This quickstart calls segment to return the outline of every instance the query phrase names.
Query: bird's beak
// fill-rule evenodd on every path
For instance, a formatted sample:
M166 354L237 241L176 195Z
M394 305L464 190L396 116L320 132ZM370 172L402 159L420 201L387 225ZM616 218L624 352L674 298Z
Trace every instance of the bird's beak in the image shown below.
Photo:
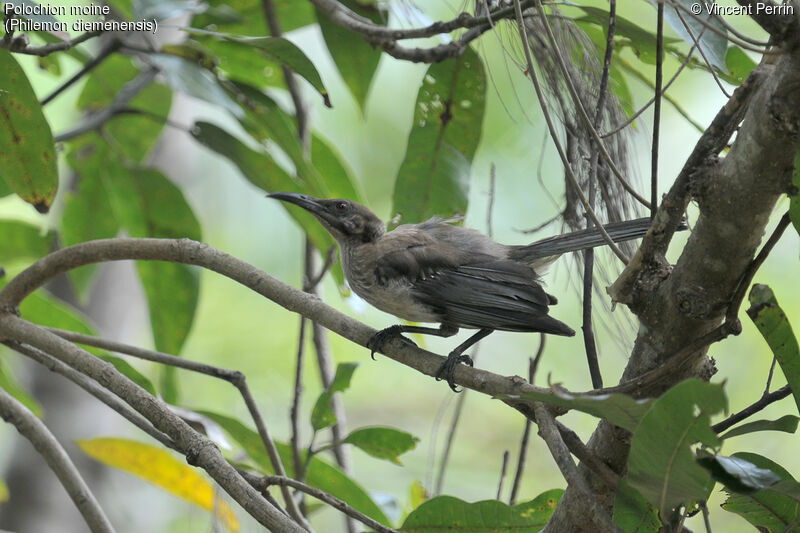
M325 212L323 206L319 203L319 199L308 195L298 193L276 192L277 193L268 194L267 197L290 203L301 207L315 215L320 215Z

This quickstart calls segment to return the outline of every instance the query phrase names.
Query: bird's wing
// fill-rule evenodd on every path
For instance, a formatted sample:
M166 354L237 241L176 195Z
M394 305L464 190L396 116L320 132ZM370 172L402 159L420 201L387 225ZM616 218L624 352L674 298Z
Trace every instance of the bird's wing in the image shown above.
M404 278L412 282L418 279L423 279L434 272L446 269L456 268L464 261L463 254L459 249L445 242L438 241L426 232L410 227L401 226L380 239L377 244L376 278L379 284L385 284L396 278Z
M548 306L556 300L547 294L537 280L535 274L530 268L511 261L492 259L488 261L462 265L455 268L441 270L414 283L413 289L421 301L432 307L443 317L445 322L462 327L475 328L487 328L511 331L537 331L562 335L573 335L574 331L566 325L548 315Z
M375 274L379 284L386 284L397 278L402 278L411 285L411 289L418 300L433 309L445 323L465 328L487 328L514 331L540 331L563 335L573 335L572 329L548 315L548 306L556 301L545 292L532 269L522 264L467 250L431 236L427 232L409 228L402 231L395 230L380 240Z

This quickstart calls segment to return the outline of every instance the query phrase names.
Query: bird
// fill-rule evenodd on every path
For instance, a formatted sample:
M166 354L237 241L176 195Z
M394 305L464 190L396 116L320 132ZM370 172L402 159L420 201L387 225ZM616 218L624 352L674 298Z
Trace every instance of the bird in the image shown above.
M575 336L575 330L549 314L549 306L557 303L557 298L544 291L537 269L564 253L602 245L605 241L597 229L584 230L545 239L526 245L503 245L474 229L452 224L448 219L434 218L415 224L403 224L388 232L385 223L365 206L347 199L322 199L299 193L275 192L267 196L297 206L313 215L338 243L344 275L350 287L356 294L376 308L410 322L439 324L438 328L405 324L394 325L378 331L367 344L373 358L391 338L398 337L410 342L402 333L416 333L447 337L454 335L462 328L479 330L451 351L435 376L437 380L445 379L452 390L458 392L453 378L458 363L473 364L471 358L463 352L495 330L518 332L536 332L564 336ZM603 226L614 241L619 242L644 236L651 220L644 218Z

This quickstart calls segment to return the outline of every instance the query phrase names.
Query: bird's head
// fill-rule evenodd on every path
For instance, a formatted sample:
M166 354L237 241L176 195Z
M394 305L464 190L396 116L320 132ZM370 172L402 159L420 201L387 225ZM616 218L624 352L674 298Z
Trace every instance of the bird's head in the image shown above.
M268 197L273 198L299 206L314 215L339 243L362 243L373 242L386 232L384 223L365 206L346 199L319 199L305 194L281 192L268 194Z

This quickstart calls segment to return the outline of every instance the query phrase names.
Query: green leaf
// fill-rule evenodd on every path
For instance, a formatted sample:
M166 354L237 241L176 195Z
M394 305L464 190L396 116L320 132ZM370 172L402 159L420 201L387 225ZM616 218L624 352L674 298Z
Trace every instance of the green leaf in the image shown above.
M531 501L511 507L497 500L490 500L473 503L469 503L451 496L438 496L423 503L408 516L400 530L416 533L465 532L477 533L482 532L497 532L532 533L540 531L547 523L563 493L562 489L552 489L541 494Z
M658 515L658 511L635 489L623 478L617 486L614 507L613 522L626 533L657 533L662 525Z
M201 233L199 223L180 190L158 171L150 169L134 169L120 174L105 183L117 216L133 237L184 238L201 240ZM195 269L189 266L175 263L155 262L138 262L137 269L147 297L155 346L157 350L178 355L191 329L197 304L199 289L199 278ZM168 366L164 371L161 391L167 403L177 403L177 385L174 368Z
M760 284L754 284L749 294L750 307L747 313L769 346L778 362L791 389L797 406L800 412L800 349L787 317L779 305L772 290L766 285Z
M12 190L1 173L0 174L0 198L2 198L13 194Z
M43 411L41 406L35 398L24 388L19 384L13 375L7 363L5 358L0 359L0 388L1 388L24 405L38 417L43 418Z
M360 35L333 22L317 8L316 13L320 28L327 47L342 77L363 113L370 86L381 56L381 50L372 46ZM377 3L366 3L355 0L340 0L340 3L359 15L377 24L384 24L385 16L378 7Z
M207 50L213 54L218 62L218 68L225 73L226 77L230 79L240 81L259 88L270 87L285 88L285 83L280 65L266 60L254 49L234 42L223 40L207 35L196 35L195 39L203 44Z
M195 16L192 21L192 26L207 29L221 29L227 32L242 35L266 35L270 33L266 25L262 3L248 0L210 0L206 3L210 6L206 12ZM299 2L295 0L272 0L283 32L288 32L315 22L312 4L305 2Z
M112 179L117 172L126 172L126 169L118 170L119 165L110 154L106 144L94 135L79 138L79 145L67 155L67 161L76 175L77 185L76 190L68 192L65 199L61 227L61 235L65 246L96 239L111 238L118 234L120 227L104 185L104 180ZM86 296L93 276L97 269L97 265L87 265L69 271L69 275L75 286L77 293L82 297Z
M395 184L393 213L401 215L403 223L417 222L436 215L446 217L466 213L472 158L479 142L485 105L486 81L481 58L468 47L461 57L432 65L426 74L417 96L414 121L409 138L407 151Z
M728 72L721 75L722 79L734 85L740 85L747 77L756 66L756 64L742 49L737 46L730 46L727 50L725 61Z
M213 124L205 122L196 122L192 129L192 134L197 141L228 159L237 166L246 179L264 191L273 192L281 191L306 193L311 194L305 188L280 167L266 151L257 151L247 146L235 137ZM289 213L298 223L308 235L314 245L320 250L326 250L335 244L334 240L313 216L301 209L288 209Z
M271 61L276 62L289 68L308 81L321 94L325 107L331 107L329 95L316 68L313 63L300 48L288 39L280 37L253 37L228 34L192 28L182 28L188 32L194 34L209 35L249 48L257 50L262 56Z
M648 63L656 63L657 37L654 33L641 27L628 19L616 15L615 20L615 34L618 40L624 40L621 44L632 48L637 57L641 60ZM605 51L605 36L608 30L609 14L608 10L590 6L575 5L572 6L580 9L588 16L580 17L575 19L581 27L585 27L583 23L590 23L600 27L604 30L601 43L595 42L596 46L602 43L600 50ZM679 42L681 40L666 35L663 43L668 44Z
M151 149L156 143L170 110L172 94L169 88L160 84L153 83L146 87L127 104L129 112L116 117L103 126L104 138L115 140L114 146L128 158L138 162L143 161ZM124 85L134 79L140 72L127 57L115 54L108 58L96 68L88 78L78 100L78 108L90 111L97 111L110 105ZM135 110L142 111L138 115Z
M322 138L312 134L311 149L311 158L314 168L324 177L325 183L333 197L350 199L359 202L363 202L364 196L352 170L339 152Z
M229 111L235 116L241 116L243 112L236 102L232 100L222 88L213 74L207 70L189 61L177 56L165 54L149 54L149 59L156 64L172 88L188 95L221 107Z
M755 526L772 533L780 533L787 530L790 525L797 524L800 519L800 486L784 468L769 459L756 454L740 452L733 455L736 457L777 474L783 481L763 490L747 494L735 494L728 490L729 498L722 504L722 508L730 512L737 514Z
M336 468L321 460L318 456L313 456L310 461L306 476L306 483L330 494L346 502L357 510L385 525L390 525L389 520L380 508L360 485ZM197 411L218 423L244 450L255 464L266 473L273 474L272 466L263 444L257 433L234 418L219 414L206 411ZM276 446L288 477L295 477L291 447L285 443L275 442Z
M709 447L719 447L721 442L710 426L710 415L726 409L726 400L721 385L705 383L696 379L691 379L678 384L656 400L640 422L633 435L626 480L665 516L668 511L680 503L695 499L706 499L713 485L710 474L696 463L690 447L698 442Z
M120 219L133 237L153 237L173 239L187 238L195 240L201 240L200 225L181 191L156 169L135 169L119 176L108 184L112 193L112 201ZM157 350L178 355L191 330L200 290L200 279L195 269L187 265L159 262L138 262L136 266L147 298L154 341ZM174 367L165 367L161 391L167 403L177 403L177 383Z
M789 433L793 433L796 431L800 418L794 415L786 415L776 420L760 420L747 423L737 426L725 433L720 438L724 440L736 436L763 431L779 431Z
M47 212L55 196L58 185L58 176L52 132L42 112L41 106L22 68L8 51L0 49L0 133L0 176L11 189L24 200L32 205L41 213Z
M608 421L615 425L633 432L638 425L641 419L647 412L653 404L653 399L638 400L624 394L606 394L602 395L580 394L574 394L554 388L553 392L544 392L534 391L521 394L521 398L574 409Z
M790 196L790 209L789 207L790 218L796 231L800 234L800 145L798 145L798 149L795 155L793 172L792 177L792 184L796 193Z
M697 38L701 50L709 62L721 72L727 73L725 59L728 45L727 30L723 24L716 18L709 15L701 16L706 24L713 26L718 32L706 29L703 23L697 20L687 12L693 8L696 0L675 0L684 6L687 11L675 7L667 7L664 11L664 18L677 34L689 45L694 45ZM657 6L657 0L648 0L652 5ZM687 25L692 35L686 30Z
M37 259L46 255L52 251L55 237L53 233L43 235L39 227L21 221L5 220L0 220L0 265L21 259Z
M42 290L38 290L26 297L20 306L21 316L26 319L39 325L78 332L83 334L94 335L94 330L89 323L89 319L85 317L76 309L50 296ZM150 380L133 367L123 360L109 355L104 351L97 348L86 346L87 351L111 363L117 370L152 394L155 390ZM5 280L0 279L0 289L6 284Z
M102 109L111 104L122 86L135 78L139 71L128 56L113 54L92 70L90 75L86 78L86 82L82 89L77 101L77 107L82 110L95 111Z
M332 408L331 401L333 394L337 392L343 392L349 387L352 376L359 363L352 363L340 363L337 367L336 373L330 387L321 393L312 409L311 418L312 427L316 431L333 426L337 420Z
M717 455L700 457L696 460L702 466L710 471L714 479L722 484L731 491L741 493L750 493L771 487L780 481L782 477L768 469L758 467L745 459L737 457L728 457Z
M50 55L37 57L37 61L39 68L43 71L58 77L61 75L61 70L60 59L59 55L55 54Z
M326 198L336 197L345 198L360 202L362 197L351 170L342 162L342 157L320 138L312 133L311 152L311 162L304 156L302 147L299 141L295 117L287 113L271 98L260 90L242 83L233 82L233 97L242 103L246 116L239 121L253 138L263 143L271 141L278 145L281 149L293 162L299 179L305 183L305 192L314 196Z
M329 389L330 392L343 392L349 388L352 378L354 372L360 363L354 362L350 362L348 363L339 363L333 380Z
M392 428L384 427L371 427L354 430L341 442L352 444L373 457L388 460L400 466L399 456L415 447L419 439L409 433Z

